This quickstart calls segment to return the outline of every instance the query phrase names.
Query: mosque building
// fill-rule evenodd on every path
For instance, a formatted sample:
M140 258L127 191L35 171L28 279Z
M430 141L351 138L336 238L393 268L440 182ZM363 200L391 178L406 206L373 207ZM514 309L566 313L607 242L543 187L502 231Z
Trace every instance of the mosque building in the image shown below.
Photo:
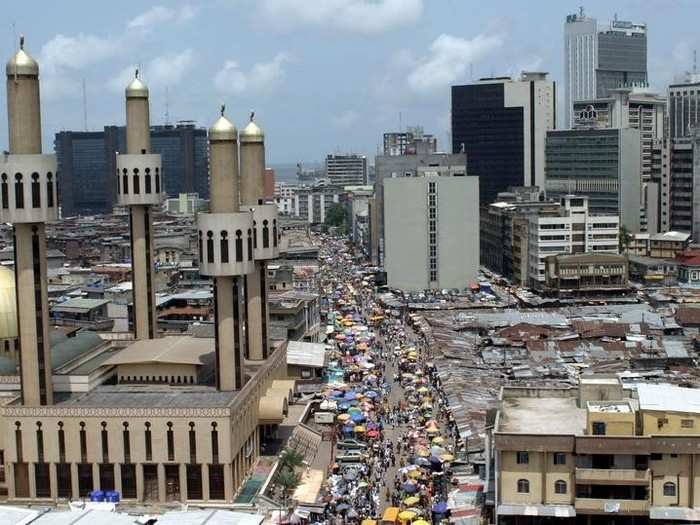
M0 466L0 490L10 501L37 503L84 497L94 490L117 491L125 502L230 503L258 457L261 439L284 418L295 383L286 376L286 343L269 347L265 261L278 257L277 207L263 202L264 132L252 121L239 133L223 112L209 130L211 210L198 216L200 273L213 277L215 300L214 338L202 332L179 336L159 336L155 312L153 284L153 207L160 205L164 184L160 156L151 152L149 133L149 90L137 73L126 89L127 151L117 156L116 185L119 203L129 208L134 296L134 335L127 341L104 340L94 332L81 331L70 341L49 333L45 223L58 220L56 159L41 152L41 119L38 63L24 50L24 42L6 66L9 134L9 154L0 157L0 220L14 225L15 273L0 267Z

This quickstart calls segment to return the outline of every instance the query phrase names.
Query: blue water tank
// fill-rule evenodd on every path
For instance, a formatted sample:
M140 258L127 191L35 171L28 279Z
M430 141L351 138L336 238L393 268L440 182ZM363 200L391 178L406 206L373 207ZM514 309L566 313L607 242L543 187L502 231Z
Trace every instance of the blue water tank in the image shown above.
M119 492L115 491L109 491L105 493L105 501L113 503L118 503L120 500L120 496Z
M95 502L104 502L105 500L105 493L100 490L96 490L89 493L90 501Z

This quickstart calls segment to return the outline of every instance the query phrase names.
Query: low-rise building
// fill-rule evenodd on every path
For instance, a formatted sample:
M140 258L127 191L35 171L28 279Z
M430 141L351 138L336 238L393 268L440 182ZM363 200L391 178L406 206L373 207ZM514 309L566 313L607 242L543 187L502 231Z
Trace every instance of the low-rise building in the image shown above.
M671 259L661 259L637 255L628 255L630 280L648 285L673 285L677 280L678 270L678 266L675 260Z
M700 249L688 249L678 254L675 259L678 265L678 280L679 284L691 286L700 286Z
M503 387L499 401L500 405L494 429L496 501L496 522L502 525L540 523L650 523L678 523L695 521L700 513L700 486L696 482L700 474L700 465L695 459L700 443L700 390L664 385L641 384L627 388L616 378L582 378L578 388L537 388Z
M687 248L691 240L691 234L686 232L669 231L662 233L654 234L646 233L630 234L625 251L628 254L640 255L646 257L661 258L672 258Z
M628 273L628 262L626 256L606 253L589 253L576 255L556 255L547 257L546 263L544 291L549 294L564 296L599 294L623 293L629 290Z
M107 312L107 306L110 301L106 299L96 299L75 298L53 305L50 309L51 319L51 323L58 326L71 326L92 329L90 330L105 331L110 330L114 324L114 320L109 318Z

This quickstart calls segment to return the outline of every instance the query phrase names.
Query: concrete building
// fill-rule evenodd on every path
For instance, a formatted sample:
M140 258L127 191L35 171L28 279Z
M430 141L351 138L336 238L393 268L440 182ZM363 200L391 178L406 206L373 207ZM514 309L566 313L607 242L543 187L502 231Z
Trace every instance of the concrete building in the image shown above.
M452 103L451 120L453 153L467 153L470 174L480 178L480 205L486 205L494 201L498 193L512 186L544 186L545 176L545 160L544 151L547 132L556 128L556 83L547 79L547 73L523 72L519 81L507 77L481 79L473 84L452 87Z
M564 297L568 296L615 295L622 294L629 291L629 264L625 255L594 253L587 254L567 255L554 255L546 257L545 268L545 280L543 288L544 293Z
M87 132L63 131L56 134L54 144L59 168L63 181L60 187L60 200L63 215L109 213L117 200L117 188L109 174L115 172L115 154L126 151L126 129L122 126L106 126L103 131ZM191 122L183 122L173 126L150 126L151 147L154 153L161 155L163 169L167 174L168 183L162 190L171 197L176 197L181 193L197 193L204 198L208 198L208 159L206 151L206 129L196 127Z
M384 133L383 138L383 154L389 156L424 154L437 153L437 139L434 135L426 134L421 126L415 127L410 127L405 131Z
M326 172L326 176L330 184L338 186L359 185L365 185L368 181L368 169L366 156L354 154L328 154L325 163Z
M384 181L392 178L403 177L419 177L427 168L440 172L466 175L467 156L463 154L433 153L418 153L402 155L379 155L375 157L376 180L375 185L375 209L372 214L376 213L376 241L372 241L373 248L372 259L379 265L383 265L385 257L385 229L384 198ZM374 224L369 226L374 230Z
M336 204L340 204L344 193L341 187L317 183L313 186L301 186L294 192L293 203L292 216L301 218L310 224L321 224L325 222L327 212L330 207Z
M560 216L530 216L528 226L528 286L541 289L545 283L546 260L549 256L564 254L615 254L619 253L619 227L620 223L618 215L595 215L589 207L588 197L575 195L568 195L561 198Z
M647 29L645 24L635 23L615 19L605 26L599 26L596 19L586 16L582 7L579 13L567 15L564 28L564 55L565 127L573 127L573 103L582 100L588 100L607 97L612 89L623 87L642 86L647 85Z
M688 74L684 82L675 83L670 85L668 89L668 98L669 138L674 139L692 136L694 129L700 128L700 73L695 72Z
M546 157L546 187L547 195L554 198L559 198L568 194L587 196L590 212L598 214L612 214L619 215L621 224L631 232L639 232L641 221L640 205L641 193L640 166L640 131L626 127L625 129L584 129L551 131L547 134Z
M201 274L215 277L215 337L202 333L157 338L153 326L156 317L147 297L153 293L149 277L153 263L150 253L151 224L150 207L160 199L160 155L149 153L148 88L136 77L127 88L127 153L117 156L114 174L119 202L131 208L135 334L135 339L125 334L118 340L106 340L94 332L82 331L69 338L60 335L49 350L46 256L44 222L57 219L56 164L52 156L41 155L39 66L23 49L23 44L7 65L10 152L0 164L0 193L2 221L15 224L17 319L21 348L19 375L14 362L3 363L3 401L0 405L0 461L3 467L0 489L11 502L54 505L59 501L86 498L92 490L117 491L124 503L171 503L230 504L258 458L263 441L284 418L295 382L286 380L286 344L278 344L264 361L244 361L240 331L243 308L239 280L254 267L253 211L240 209L237 198L238 133L223 116L211 128L212 213L199 215L198 230ZM5 295L0 303L6 308L12 304ZM3 320L12 320L12 312L4 312ZM35 175L25 182L23 178L28 172Z
M556 523L678 523L695 521L700 493L695 481L700 475L695 460L695 449L699 444L698 390L662 384L625 385L616 377L583 376L578 388L539 388L504 387L501 392L494 431L496 487L496 520L500 525L549 522Z
M688 136L659 142L658 153L663 159L662 169L659 178L661 182L661 211L662 223L672 230L692 233L693 242L700 242L700 132L695 132Z
M465 288L476 279L479 266L479 254L475 247L479 245L478 208L477 200L479 179L451 169L440 169L436 167L427 167L416 176L401 176L383 179L384 193L384 236L386 249L385 266L389 287L413 291L429 289Z
M174 198L169 198L165 200L164 209L167 213L175 215L194 215L201 211L206 211L208 208L208 200L202 198L196 193L182 193Z
M625 254L630 254L654 258L659 258L663 259L675 257L677 253L684 251L689 245L691 238L690 234L685 232L669 231L669 232L654 234L643 233L631 235L625 250Z

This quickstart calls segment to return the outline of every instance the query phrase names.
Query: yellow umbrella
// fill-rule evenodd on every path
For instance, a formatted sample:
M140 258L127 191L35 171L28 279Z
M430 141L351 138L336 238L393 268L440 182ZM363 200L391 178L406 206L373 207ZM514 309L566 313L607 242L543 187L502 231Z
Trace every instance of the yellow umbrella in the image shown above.
M413 522L412 521L412 525L429 525L431 524L427 521L422 519L420 519Z
M429 391L429 389L428 388L423 386L423 387L418 388L417 391L419 393L428 393Z
M415 470L411 470L408 474L408 477L415 479L420 478L422 475L420 471L416 469Z
M446 454L442 454L440 457L441 460L448 462L450 462L454 460L454 455L447 453Z
M398 514L398 516L399 520L404 521L409 521L416 517L417 513L410 511L403 511Z
M417 455L421 457L426 457L430 456L430 451L426 448L421 448L421 449L417 451Z
M348 414L345 413L338 415L337 418L338 421L344 422L350 419L351 416Z
M437 436L432 439L432 443L435 444L442 444L445 442L445 438L441 437L442 436Z
M432 428L426 428L426 433L431 434L439 434L440 430L437 428L430 427Z
M415 496L406 497L403 501L404 504L408 506L412 506L420 502L420 498L419 498Z
M366 428L364 426L360 425L354 427L354 432L358 433L362 433L366 432Z

